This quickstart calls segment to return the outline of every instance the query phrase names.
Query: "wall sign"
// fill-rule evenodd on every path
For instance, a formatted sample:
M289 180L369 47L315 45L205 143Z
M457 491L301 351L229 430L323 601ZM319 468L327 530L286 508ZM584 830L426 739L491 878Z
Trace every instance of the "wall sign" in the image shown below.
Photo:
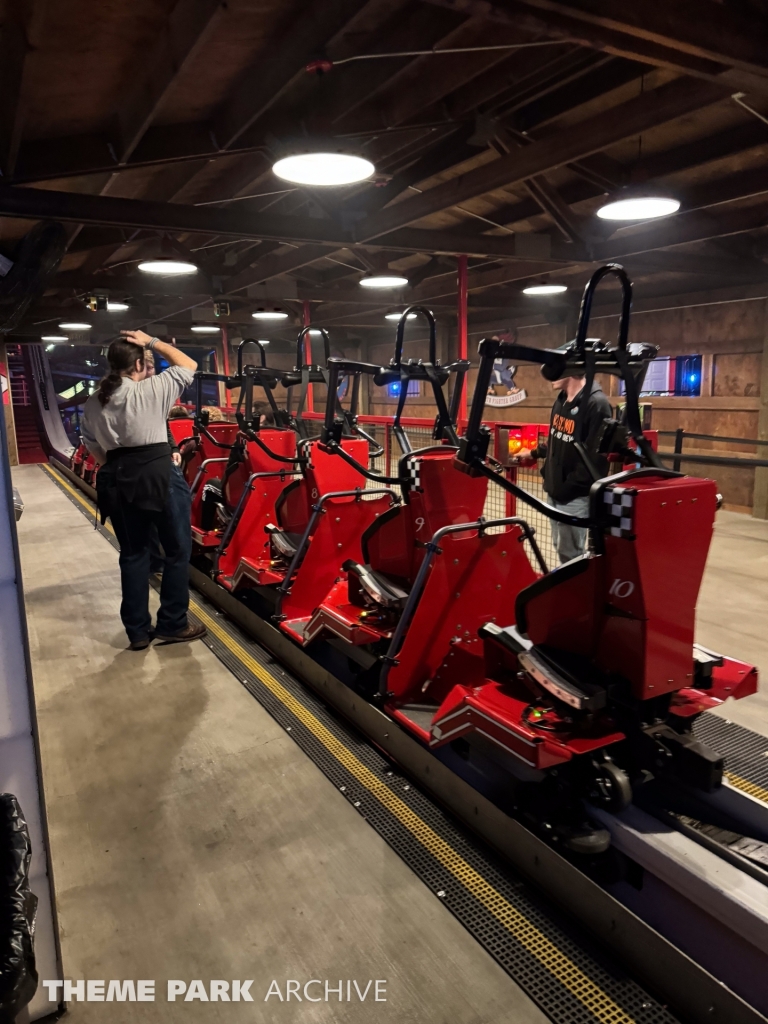
M493 369L485 405L495 407L510 407L521 403L528 397L526 391L515 384L515 377L518 367L507 359L495 359Z

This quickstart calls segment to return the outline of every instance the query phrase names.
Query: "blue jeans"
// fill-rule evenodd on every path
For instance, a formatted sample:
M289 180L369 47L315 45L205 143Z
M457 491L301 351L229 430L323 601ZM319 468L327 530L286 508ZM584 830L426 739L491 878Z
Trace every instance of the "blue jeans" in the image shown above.
M121 618L130 642L148 638L152 627L149 609L149 586L151 542L154 526L165 555L156 632L162 635L174 635L186 629L189 598L189 562L192 550L191 531L191 498L188 486L179 468L174 465L171 470L168 499L161 512L142 510L131 504L120 504L110 517L120 546L119 562L122 588Z
M552 539L561 565L566 562L585 553L587 536L587 529L563 524L552 521ZM558 502L549 497L549 502L554 508L574 516L586 519L589 515L589 498L585 496L574 499L566 503Z

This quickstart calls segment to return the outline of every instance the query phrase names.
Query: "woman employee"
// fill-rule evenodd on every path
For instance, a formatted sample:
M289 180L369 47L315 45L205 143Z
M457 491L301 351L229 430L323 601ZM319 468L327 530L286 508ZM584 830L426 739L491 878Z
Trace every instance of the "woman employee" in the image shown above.
M120 563L122 591L121 616L132 650L145 650L154 639L165 642L185 642L203 637L206 628L187 623L189 596L188 565L191 552L190 493L180 470L173 463L167 436L167 416L184 389L191 384L198 364L175 347L139 331L122 331L123 338L111 342L107 355L110 369L84 407L81 433L86 446L102 466L97 479L98 506L103 520L109 515L120 546ZM165 554L165 558L156 628L152 628L149 607L150 533L154 523ZM159 374L147 377L145 350L163 357L171 365Z

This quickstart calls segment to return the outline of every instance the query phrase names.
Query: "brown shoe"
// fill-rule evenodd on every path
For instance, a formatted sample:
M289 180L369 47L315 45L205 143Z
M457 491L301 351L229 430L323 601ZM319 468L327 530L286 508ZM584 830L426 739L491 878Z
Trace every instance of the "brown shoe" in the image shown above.
M162 644L190 642L201 638L205 636L207 632L207 628L201 624L190 624L182 631L174 635L168 635L156 634L155 639Z

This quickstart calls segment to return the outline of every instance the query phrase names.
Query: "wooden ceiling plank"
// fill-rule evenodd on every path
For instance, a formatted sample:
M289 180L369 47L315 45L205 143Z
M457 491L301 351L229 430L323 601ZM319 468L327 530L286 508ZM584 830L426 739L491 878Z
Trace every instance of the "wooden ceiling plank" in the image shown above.
M508 54L505 50L455 54L441 58L433 55L417 57L388 82L378 103L372 104L354 118L354 125L347 118L337 126L340 131L368 132L386 129L411 122L420 112L441 101L455 90L504 60ZM525 43L526 37L517 29L508 27L489 34L487 23L483 20L471 20L443 37L434 45L437 50L455 47Z
M134 151L153 120L163 101L179 78L190 65L226 14L227 6L224 0L178 0L166 24L149 51L143 54L139 62L131 68L132 80L126 95L117 112L118 133L119 137L117 152L119 164L124 164Z
M565 39L619 56L701 78L719 81L731 91L739 89L767 94L768 78L762 73L754 73L742 68L734 68L728 61L716 60L687 52L679 47L665 45L659 42L554 10L543 11L526 5L526 0L501 4L492 0L424 0L430 3L462 12L468 15L483 16L500 24L514 24L544 33L552 38Z
M10 3L6 6L5 19L0 36L0 170L6 179L13 175L20 147L26 103L25 94L29 72L29 55L31 50L21 4Z
M357 200L353 201L353 205L367 214L372 213L383 208L410 186L423 181L457 163L477 155L480 149L477 145L471 145L468 141L474 132L474 126L462 125L455 131L440 140L420 157L399 173L395 174L387 184L370 189Z
M295 80L306 73L306 64L326 49L334 38L358 15L367 7L383 7L381 0L369 0L368 4L360 0L310 0L297 18L295 10L291 15L290 27L284 25L237 84L230 98L214 118L214 132L221 149L229 149L285 94Z
M251 286L265 282L271 279L309 265L324 257L332 254L332 250L322 245L305 245L291 252L278 256L271 256L256 263L255 267L248 267L232 278L226 282L227 293L232 294L244 290Z
M523 5L548 13L556 13L704 59L744 69L762 75L768 74L768 33L765 27L732 7L706 0L666 0L662 5L656 0L636 0L632 3L619 5L609 0L518 0Z
M684 79L674 81L652 90L579 123L567 127L554 135L446 182L367 219L361 227L361 240L370 240L462 202L505 186L510 186L598 152L611 145L718 101L723 95L717 87L697 81Z
M618 239L612 239L595 247L594 258L600 262L613 260L675 246L739 234L768 226L768 204L725 210L716 215L709 211L675 216Z

